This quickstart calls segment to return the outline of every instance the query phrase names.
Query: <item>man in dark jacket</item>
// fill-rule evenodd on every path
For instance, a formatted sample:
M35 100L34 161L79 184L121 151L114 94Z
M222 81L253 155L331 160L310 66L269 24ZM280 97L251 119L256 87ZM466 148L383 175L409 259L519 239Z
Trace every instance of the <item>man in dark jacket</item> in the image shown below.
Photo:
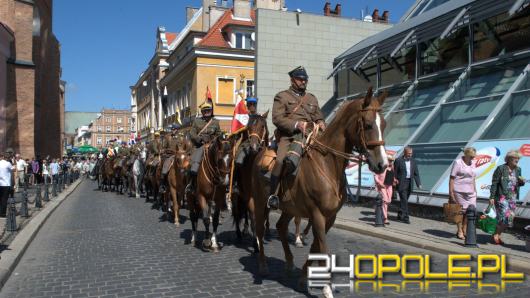
M400 199L400 208L398 214L398 220L399 220L405 223L410 224L409 216L408 211L408 199L413 189L413 179L415 182L417 187L420 189L422 188L418 170L416 162L412 157L413 151L411 147L405 147L403 156L397 159L394 163L395 175L398 181L398 185L397 188Z

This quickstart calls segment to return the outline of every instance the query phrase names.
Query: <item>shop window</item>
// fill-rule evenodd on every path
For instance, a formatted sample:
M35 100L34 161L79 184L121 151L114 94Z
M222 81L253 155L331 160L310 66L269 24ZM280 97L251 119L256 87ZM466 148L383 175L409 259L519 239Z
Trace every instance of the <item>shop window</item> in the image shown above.
M516 15L509 19L507 13L495 16L479 22L473 25L474 35L473 57L474 61L478 61L498 56L504 54L530 48L530 44L528 40L530 33L530 10L526 9L523 13Z

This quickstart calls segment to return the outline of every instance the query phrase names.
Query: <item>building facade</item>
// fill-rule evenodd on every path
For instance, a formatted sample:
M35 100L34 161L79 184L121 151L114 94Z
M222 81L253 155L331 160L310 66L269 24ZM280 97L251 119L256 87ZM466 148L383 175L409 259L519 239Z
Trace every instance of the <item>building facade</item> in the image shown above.
M502 164L507 150L518 149L522 156L519 165L524 169L530 168L530 81L529 77L530 65L530 5L529 1L463 0L429 1L418 0L398 25L357 43L334 60L334 71L336 100L330 101L328 121L332 121L336 110L344 101L362 96L369 85L373 85L377 93L387 91L389 95L383 107L387 127L384 133L387 149L400 153L405 146L412 146L418 164L424 189L416 192L416 203L440 206L447 201L449 172L453 161L461 156L463 147L474 146L478 151L475 163L479 204L478 211L487 204L492 173L496 166ZM530 208L524 203L530 201L530 186L527 180L526 186L521 189L520 207L516 214L530 219ZM367 195L376 195L368 189L373 183L372 174L363 169L362 181L363 191ZM356 170L348 175L351 184L357 184Z
M318 98L321 108L334 94L334 81L328 77L333 69L333 61L335 57L356 43L368 37L391 27L391 25L381 23L367 22L341 17L341 7L339 3L332 14L328 5L324 6L322 15L300 12L258 9L256 15L256 92L260 101L259 106L260 112L272 109L273 100L276 93L290 87L289 71L300 65L305 67L309 75L308 90ZM272 122L269 116L269 128L273 127Z
M0 0L0 34L8 39L2 38L0 66L4 70L0 76L0 123L0 150L12 148L26 157L41 156L60 156L62 152L62 129L64 125L64 115L60 112L64 104L64 84L60 80L61 73L60 62L60 45L53 33L52 26L52 0L30 0L26 1L6 0Z
M96 119L95 119L88 125L89 131L82 136L85 142L93 147L100 148L104 147L112 140L123 142L130 142L134 131L134 129L131 112L130 110L125 110L103 109Z
M63 136L64 150L70 149L74 146L76 146L78 136L78 130L80 127L87 126L95 119L99 116L99 112L86 112L68 111L64 113L64 134Z

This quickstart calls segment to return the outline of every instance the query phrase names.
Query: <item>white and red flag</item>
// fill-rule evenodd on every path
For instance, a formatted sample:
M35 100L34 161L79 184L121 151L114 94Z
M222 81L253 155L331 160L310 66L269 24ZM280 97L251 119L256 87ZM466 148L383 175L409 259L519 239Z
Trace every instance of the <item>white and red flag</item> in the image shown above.
M247 109L245 100L243 98L243 94L242 90L238 90L240 91L237 91L237 100L234 111L233 115L233 119L231 125L231 131L232 133L240 129L248 124L249 118L248 111Z

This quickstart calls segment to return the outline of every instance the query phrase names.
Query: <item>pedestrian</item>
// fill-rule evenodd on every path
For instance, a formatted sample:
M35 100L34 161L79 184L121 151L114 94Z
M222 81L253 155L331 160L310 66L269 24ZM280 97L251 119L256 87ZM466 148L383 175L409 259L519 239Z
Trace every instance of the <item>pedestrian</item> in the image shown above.
M6 155L2 152L0 152L0 217L6 217L7 205L8 198L11 191L12 183L12 178L15 167L8 159Z
M410 224L408 205L408 199L413 189L413 179L418 188L422 189L419 172L416 162L413 158L413 149L407 146L404 150L404 154L394 162L394 169L398 184L397 188L400 199L400 208L398 212L398 220L408 224Z
M27 164L24 159L21 158L20 154L17 153L15 156L15 163L16 168L15 177L15 192L19 192L20 186L24 184L25 179L25 175Z
M43 160L42 172L43 178L43 183L46 184L48 184L50 180L51 182L50 175L50 171L49 167L47 160Z
M394 187L397 183L397 179L395 177L394 168L393 164L394 158L392 155L388 155L388 160L389 162L387 168L382 173L374 175L374 179L376 184L377 189L381 196L383 202L382 206L384 219L384 224L388 225L390 223L388 220L388 206L390 205L392 198Z
M56 183L58 182L59 172L59 165L57 161L57 159L53 159L51 164L50 165L50 173L53 180L52 179L52 183Z
M34 159L32 163L32 171L33 175L32 184L38 184L38 177L40 169L40 167L39 163L37 159Z
M513 221L515 216L516 202L519 198L519 190L521 186L524 186L525 180L522 176L521 169L518 165L520 158L520 154L518 150L510 150L505 157L505 164L498 166L495 171L492 178L492 184L490 190L490 197L489 204L496 207L497 219L498 223L496 231L492 238L493 244L502 245L505 243L501 240L500 236L506 227L513 227Z
M450 200L462 206L463 214L457 216L461 217L457 221L457 228L456 237L462 240L465 240L465 232L467 228L467 218L463 215L470 204L476 208L476 197L477 193L476 190L473 160L476 154L476 149L472 147L466 147L464 150L464 155L459 159L454 162L452 167L449 182L449 188Z

